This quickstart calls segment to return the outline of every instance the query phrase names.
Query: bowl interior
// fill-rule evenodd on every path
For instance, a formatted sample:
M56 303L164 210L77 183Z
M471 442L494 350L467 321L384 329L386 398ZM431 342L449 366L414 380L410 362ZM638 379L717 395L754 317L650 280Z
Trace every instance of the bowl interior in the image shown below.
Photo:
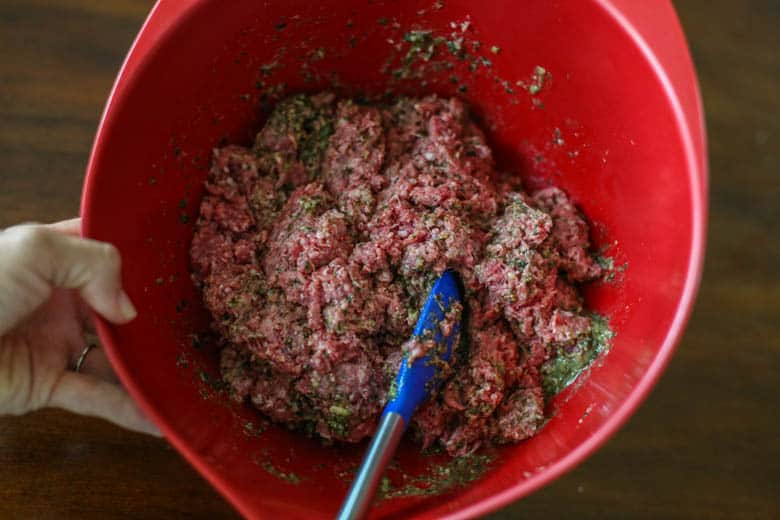
M204 335L209 323L188 273L188 249L212 147L225 142L249 144L272 101L287 93L328 89L344 94L376 97L388 93L434 93L465 98L481 121L502 168L518 173L530 188L554 184L570 193L592 223L594 244L615 261L615 279L586 287L588 306L609 317L616 334L612 349L578 383L551 402L551 419L537 436L522 444L488 452L484 475L466 471L466 484L436 495L388 498L377 502L377 516L426 516L483 511L533 490L580 459L613 430L616 411L634 407L658 375L671 350L670 332L679 316L694 254L694 181L678 117L657 73L637 44L599 2L497 1L490 10L465 1L381 1L265 2L197 1L170 21L164 35L135 59L137 66L121 75L93 150L84 198L86 234L115 243L123 254L125 284L141 315L132 324L118 328L101 324L101 336L124 383L162 427L171 441L246 515L331 516L337 508L366 445L329 447L272 425L249 408L229 403L219 390L214 348ZM444 457L420 455L417 445L405 444L390 475L394 490L409 485L424 488L422 474L442 484Z

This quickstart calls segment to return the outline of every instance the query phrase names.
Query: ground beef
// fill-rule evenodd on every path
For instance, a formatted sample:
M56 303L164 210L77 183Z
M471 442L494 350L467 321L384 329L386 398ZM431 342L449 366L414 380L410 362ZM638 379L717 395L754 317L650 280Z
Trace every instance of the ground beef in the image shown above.
M558 354L581 344L592 326L575 284L597 278L601 270L589 254L588 226L566 193L552 187L530 195L499 178L483 135L458 99L400 99L389 105L368 105L323 94L293 96L278 105L250 149L230 145L215 150L191 250L193 274L221 339L221 371L236 400L249 402L276 421L330 440L358 441L372 434L424 300L436 278L448 267L459 271L466 289L464 333L443 387L413 418L412 427L426 447L438 442L452 455L467 454L485 444L516 442L532 436L544 421L543 366Z

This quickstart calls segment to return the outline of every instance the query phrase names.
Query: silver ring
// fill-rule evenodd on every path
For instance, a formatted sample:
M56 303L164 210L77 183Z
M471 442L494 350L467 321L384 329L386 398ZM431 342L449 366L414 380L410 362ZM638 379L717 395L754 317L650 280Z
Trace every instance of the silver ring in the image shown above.
M97 346L93 343L88 343L83 350L77 360L74 368L74 372L79 373L85 361L87 356L92 349Z

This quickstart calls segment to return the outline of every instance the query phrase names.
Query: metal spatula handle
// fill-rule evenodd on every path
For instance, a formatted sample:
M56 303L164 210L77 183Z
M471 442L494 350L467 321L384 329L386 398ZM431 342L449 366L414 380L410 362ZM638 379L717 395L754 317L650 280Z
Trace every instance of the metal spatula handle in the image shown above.
M404 419L397 412L389 412L383 416L362 463L338 515L338 520L358 520L365 517L369 510L377 488L387 466L392 458L405 430Z

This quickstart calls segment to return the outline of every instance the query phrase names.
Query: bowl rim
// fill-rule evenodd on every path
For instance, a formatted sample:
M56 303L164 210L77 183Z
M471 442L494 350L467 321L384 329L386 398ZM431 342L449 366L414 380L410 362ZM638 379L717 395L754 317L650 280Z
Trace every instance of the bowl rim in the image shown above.
M637 46L655 74L670 105L683 146L691 198L691 244L684 286L668 331L652 362L622 403L612 412L602 425L583 442L552 465L505 490L453 512L441 511L442 506L435 507L432 511L453 519L467 519L486 514L530 494L571 470L592 454L617 432L648 396L674 353L689 319L701 280L705 248L708 170L706 137L701 96L692 61L683 34L682 43L687 52L679 59L684 59L695 101L694 112L697 117L690 124L680 99L664 66L635 25L630 22L612 0L591 0L608 14ZM110 113L123 105L128 93L138 79L138 73L145 56L153 53L169 35L188 20L195 7L209 0L156 1L130 48L109 94L95 137L87 166L81 203L82 233L84 237L94 236L93 223L94 178L104 150L107 128L114 125ZM166 422L130 376L129 372L120 360L112 340L111 325L94 313L96 329L112 365L122 383L146 415L158 426L165 437L190 464L202 475L245 517L253 517L255 513L250 504L205 463ZM683 33L674 8L668 3L675 29ZM697 153L695 135L700 136L701 156Z

